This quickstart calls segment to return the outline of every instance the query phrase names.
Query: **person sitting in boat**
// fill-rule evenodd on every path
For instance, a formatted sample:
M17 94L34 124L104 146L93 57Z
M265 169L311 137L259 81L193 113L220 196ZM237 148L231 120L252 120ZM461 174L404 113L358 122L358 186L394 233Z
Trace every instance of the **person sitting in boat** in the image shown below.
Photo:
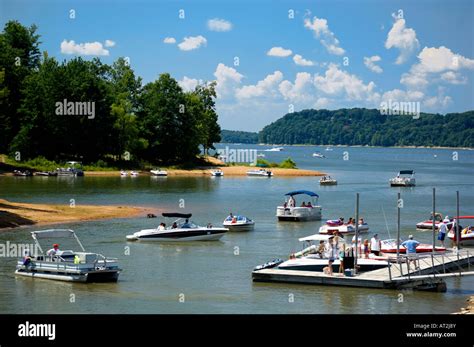
M364 223L364 222L363 218L360 218L359 221L359 225L363 225Z
M61 253L61 251L59 249L59 244L53 244L53 248L47 251L47 255L50 256L60 255L58 254Z
M237 217L233 216L231 222L233 224L237 223Z
M185 223L180 227L182 228L190 228L191 226L188 219L185 219Z
M176 229L178 227L176 222L173 222L172 227L172 229Z
M322 239L319 244L318 248L316 252L316 254L318 254L321 259L324 257L324 254L326 250L325 242Z
M294 207L296 206L296 202L294 198L292 197L294 196L290 196L290 199L289 197L288 203L289 207Z
M349 225L353 224L353 219L354 218L350 217L347 223L347 225Z
M311 203L312 202L308 202L306 206L306 207L311 208L313 207Z
M158 228L159 231L164 231L165 229L165 224L164 223L160 223L159 227Z
M23 261L23 265L27 268L32 265L32 257L31 252L27 249L24 254Z
M344 219L345 218L341 217L339 219L339 224L342 225L344 224Z
M304 200L301 205L301 207L307 207L306 203L305 202Z

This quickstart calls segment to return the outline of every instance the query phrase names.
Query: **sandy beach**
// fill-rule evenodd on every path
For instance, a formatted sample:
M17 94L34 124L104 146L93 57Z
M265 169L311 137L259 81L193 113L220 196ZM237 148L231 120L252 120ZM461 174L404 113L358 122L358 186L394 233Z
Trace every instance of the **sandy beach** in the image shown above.
M146 216L147 213L151 213L151 209L138 207L124 206L77 205L73 208L68 205L33 204L27 203L15 203L0 199L0 230L4 229L37 224L38 225L53 224L67 222L84 221L115 218L123 218L136 217L141 215Z

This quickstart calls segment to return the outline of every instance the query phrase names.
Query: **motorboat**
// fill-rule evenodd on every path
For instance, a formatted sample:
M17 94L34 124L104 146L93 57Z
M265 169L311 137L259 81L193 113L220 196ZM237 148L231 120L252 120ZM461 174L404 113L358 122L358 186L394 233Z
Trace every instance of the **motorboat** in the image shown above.
M332 264L333 270L336 274L340 264L339 253L339 246L343 243L345 250L343 260L345 269L349 269L354 268L355 262L354 251L351 247L347 247L344 238L340 237L335 241L335 235L327 235L316 234L301 238L298 240L303 243L303 250L290 255L290 259L281 263L277 267L278 269L287 270L308 271L323 272L328 265L330 255L331 251L328 247L328 243L330 239L338 243L336 244L337 255ZM365 258L361 257L357 259L358 272L370 271L388 267L388 262L386 257L373 257ZM318 247L321 245L321 249Z
M390 186L395 187L405 187L414 186L416 185L416 181L414 176L415 172L412 170L401 170L396 177L393 178L389 180L390 184Z
M159 169L161 168L155 168L157 169L150 170L151 175L154 176L166 176L168 175L167 171L163 170Z
M323 153L318 152L316 152L312 154L313 157L320 158L325 158L327 157L322 154Z
M130 174L131 177L138 177L139 176L139 172L137 171L131 171Z
M445 222L448 230L451 229L454 219L447 216L443 218L443 215L440 213L436 213L434 214L435 226L435 230L438 230L439 224L443 221ZM432 230L433 226L433 215L431 215L429 219L422 222L417 223L416 225L416 229L419 230Z
M337 185L337 180L335 179L330 176L323 176L319 181L320 185Z
M87 252L73 230L67 229L50 229L46 230L34 231L30 233L35 242L35 254L31 254L32 250L26 250L24 257L17 262L15 274L19 276L65 281L78 282L116 282L121 271L116 258L110 258L98 253ZM44 253L39 240L44 240L46 239L50 240L67 239L72 239L78 244L80 251L67 250Z
M381 240L381 253L392 254L397 253L397 239L388 239L386 240ZM420 243L416 248L416 253L429 253L433 252L433 244L428 244ZM446 247L435 246L435 252L446 252ZM399 250L401 254L406 254L406 248L400 244L403 242L400 240Z
M151 229L145 229L126 236L127 241L144 241L167 242L203 241L212 241L219 240L229 229L225 228L213 227L210 223L206 227L200 226L189 220L193 214L173 213L163 213L162 216L166 218L178 218L168 227L162 222L157 228Z
M251 170L247 171L247 175L249 176L260 177L271 177L273 176L273 172L269 170L263 169L254 169L256 170Z
M276 215L279 221L299 221L320 220L322 216L322 207L318 205L318 200L319 196L315 193L311 191L303 190L299 190L295 191L292 191L284 195L289 197L282 206L277 207ZM299 207L295 206L297 205L294 196L298 195L306 195L310 197L311 201Z
M265 158L266 157L265 154L261 153L257 154L257 157L260 158Z
M345 224L340 220L327 220L325 224L319 228L319 234L326 234L331 235L336 233L336 232L342 235L349 234L355 234L356 231L355 224ZM367 223L363 222L364 223L359 223L358 228L358 233L365 233L369 231L369 227Z
M66 168L57 168L56 171L58 176L71 176L75 177L84 176L84 173L82 168L82 164L81 162L73 161L69 161L68 163L67 161L68 167Z
M34 173L35 176L40 176L47 177L58 176L58 173L55 171L39 171Z
M274 147L270 149L265 149L265 151L270 152L279 152L284 150L284 148L282 147Z
M233 216L235 215L230 215L223 221L223 226L231 231L250 231L254 229L255 223L253 220L244 216L239 215Z
M324 150L329 151L333 151L333 148L329 147L328 147Z
M209 171L211 172L211 176L214 177L220 177L224 176L224 172L220 169L217 169Z
M120 176L123 177L128 177L128 172L123 170L120 171Z
M474 245L474 228L473 224L471 224L464 228L460 225L459 224L460 234L460 239L459 244L462 246L467 246ZM452 229L448 232L447 237L453 241L453 242L457 243L457 237L454 230L457 228L450 228ZM474 216L461 216L460 215L459 220L463 220L474 219Z
M15 170L14 169L13 174L14 176L23 177L29 177L34 175L28 170L23 171Z

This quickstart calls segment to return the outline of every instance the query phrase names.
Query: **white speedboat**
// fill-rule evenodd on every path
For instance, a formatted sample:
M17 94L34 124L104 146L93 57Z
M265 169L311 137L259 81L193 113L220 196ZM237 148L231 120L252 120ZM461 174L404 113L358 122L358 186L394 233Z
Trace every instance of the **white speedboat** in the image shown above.
M381 252L388 254L397 254L397 244L396 239L388 239L386 240L381 240ZM432 244L428 244L420 243L416 248L416 253L430 253L434 250ZM406 253L406 248L400 244L404 241L400 241L399 251L401 255ZM446 248L439 246L435 246L435 252L446 252Z
M459 224L460 234L460 240L459 244L462 246L470 246L474 245L474 225L472 224L464 228L460 225ZM457 237L454 232L455 228L453 228L448 232L447 237L455 243L457 243ZM459 219L462 220L467 220L469 219L474 220L474 216L460 216Z
M123 177L127 177L128 176L128 172L123 170L120 171L120 176Z
M261 153L257 154L257 157L260 158L265 158L266 157L265 154Z
M168 175L167 171L159 169L160 168L155 168L157 169L150 170L151 175L154 176L166 176Z
M320 185L337 185L337 180L335 179L330 176L323 176L319 181Z
M389 180L390 184L390 186L395 187L405 187L414 186L416 185L416 181L414 176L415 172L412 170L401 170L396 177L393 178Z
M333 151L333 148L329 147L328 147L324 150L329 151Z
M435 213L434 220L435 218L435 230L438 230L439 224L444 220L446 224L448 230L451 229L454 219L447 216L443 218L443 215L439 213ZM416 229L419 230L432 230L433 224L433 215L431 215L429 219L418 223L416 225Z
M224 176L224 172L220 169L214 169L216 170L211 170L210 172L212 177L220 177Z
M36 245L35 249L37 250L34 255L30 249L23 259L19 260L17 264L15 274L19 276L65 281L80 282L117 282L121 269L120 269L116 258L109 258L97 253L87 252L72 229L50 229L48 230L35 231L31 233ZM81 251L63 250L65 251L56 251L54 255L44 254L39 239L47 239L51 240L64 239L71 239L76 241Z
M255 223L253 220L244 216L237 215L237 216L230 215L223 221L223 226L231 231L250 231L254 229Z
M249 176L262 177L271 177L273 176L273 172L269 170L263 169L254 169L256 170L251 170L247 171L247 175Z
M270 149L266 149L265 151L270 152L279 152L284 150L284 148L282 147L274 147Z
M322 215L322 207L318 205L318 200L319 196L315 193L310 191L302 190L288 192L285 196L289 196L288 200L281 206L277 207L276 215L279 221L297 221L320 220ZM302 204L298 208L294 196L298 195L308 195L312 201L308 201L303 207Z
M349 234L354 234L356 230L354 224L344 224L338 220L328 220L325 225L324 225L319 228L319 234L327 234L331 235L337 232L342 235ZM367 223L363 223L358 225L358 233L365 233L369 231L369 227Z
M131 177L138 177L139 176L139 172L137 171L131 171L130 174Z
M167 242L209 241L219 240L230 229L215 227L209 224L206 227L200 226L189 220L192 214L172 213L163 213L162 216L168 218L178 218L169 226L161 224L157 228L151 229L145 229L126 236L127 241L144 241Z
M303 250L291 255L289 260L280 263L277 267L278 269L287 270L308 271L323 272L328 265L330 253L327 243L330 239L334 238L334 235L325 235L315 234L299 239L303 244ZM358 268L360 272L375 270L387 267L387 258L382 257L370 258L358 258L357 261ZM344 255L344 268L349 269L354 268L355 257L352 248L346 248ZM334 273L337 273L340 263L339 257L337 255L332 265ZM341 244L345 244L345 240L339 237L337 248ZM323 250L319 250L319 245L322 245ZM338 249L337 254L340 253Z
M326 158L324 155L319 152L316 152L312 154L313 157L320 158Z

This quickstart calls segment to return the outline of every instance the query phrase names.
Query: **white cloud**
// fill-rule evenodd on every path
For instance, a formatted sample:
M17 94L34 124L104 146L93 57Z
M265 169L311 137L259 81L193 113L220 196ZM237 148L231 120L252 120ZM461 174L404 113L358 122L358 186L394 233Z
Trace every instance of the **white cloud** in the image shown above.
M393 89L382 94L381 100L383 102L389 102L390 100L393 102L407 102L420 101L425 97L424 93L419 91L409 92L402 90L398 89Z
M105 40L105 47L114 47L116 43L114 41L110 40L106 39L108 40Z
M325 97L320 97L322 98L318 98L318 99L314 105L313 107L317 109L322 109L326 108L330 105L331 101L331 100Z
M186 77L188 76L184 76L182 80L178 81L178 83L185 92L192 91L196 88L197 85L199 85L203 84L203 80L199 79L200 80Z
M440 109L444 109L452 103L452 98L449 96L445 95L445 91L444 88L440 87L439 86L437 95L426 99L423 102L423 107L434 112L439 112Z
M396 64L401 64L405 62L410 56L419 46L419 42L416 36L416 31L410 28L406 28L404 19L397 19L394 23L392 27L387 36L387 39L384 46L388 49L394 47L401 51L396 61Z
M207 25L209 30L213 31L222 32L230 31L232 28L232 23L223 19L215 18L214 19L208 20Z
M281 47L272 47L267 53L268 56L285 57L290 56L292 53L293 52L289 49L285 49Z
M318 39L320 39L321 44L326 48L329 53L336 55L341 55L345 53L345 50L339 46L340 42L335 36L333 32L330 31L326 19L322 18L318 18L315 16L312 21L308 18L304 19L304 24L305 28L311 30Z
M74 40L67 41L66 39L61 42L61 53L66 54L90 55L105 56L109 56L109 51L103 47L102 43L98 42L88 42L84 43L76 44Z
M268 97L272 97L277 96L276 91L276 87L283 78L283 74L279 71L276 71L272 74L268 74L262 81L258 81L256 85L247 85L240 88L236 90L236 97L239 99L244 99L263 96Z
M188 51L200 48L202 45L206 45L208 43L207 42L206 38L200 35L199 36L192 37L194 36L186 37L184 38L183 42L179 43L178 46L180 50L184 51Z
M214 74L217 83L216 88L216 92L219 97L224 97L229 95L234 92L235 88L240 84L243 77L243 75L237 72L237 70L233 68L227 66L222 63L219 63Z
M383 69L379 66L375 64L376 62L381 61L381 57L377 55L369 57L364 57L364 63L367 68L373 72L378 73L382 73L383 71Z
M296 73L295 82L291 83L290 81L286 80L280 83L279 90L284 99L292 102L296 102L301 103L310 102L315 96L315 92L314 87L312 83L312 77L310 73L304 72Z
M448 71L442 74L441 75L441 79L445 82L456 85L465 84L467 83L467 78L458 73L452 71Z
M168 44L174 44L176 43L176 39L173 37L165 37L163 41L163 43Z
M313 66L314 64L315 63L309 60L304 59L301 55L297 54L296 53L293 57L293 62L294 60L295 64L302 66Z
M375 91L375 83L371 81L367 85L355 75L352 75L345 71L341 70L334 64L330 64L323 77L319 74L314 76L314 83L317 89L321 92L328 95L334 96L338 95L352 101L357 100L365 100L373 103L380 96Z

